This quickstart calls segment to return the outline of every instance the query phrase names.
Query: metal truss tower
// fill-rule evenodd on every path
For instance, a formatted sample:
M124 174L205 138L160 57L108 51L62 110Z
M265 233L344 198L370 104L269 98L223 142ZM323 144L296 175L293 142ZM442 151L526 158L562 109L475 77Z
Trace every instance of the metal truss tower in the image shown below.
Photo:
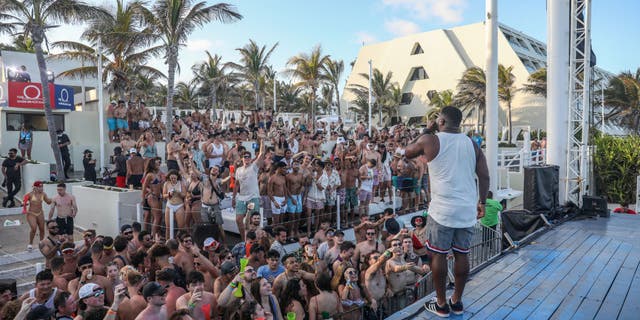
M591 0L571 0L570 19L570 57L569 98L567 161L565 199L577 205L582 206L582 195L588 194L591 185L590 172L590 161L589 138L591 110L591 99L590 92L592 72L591 63L591 37L590 33L591 13Z

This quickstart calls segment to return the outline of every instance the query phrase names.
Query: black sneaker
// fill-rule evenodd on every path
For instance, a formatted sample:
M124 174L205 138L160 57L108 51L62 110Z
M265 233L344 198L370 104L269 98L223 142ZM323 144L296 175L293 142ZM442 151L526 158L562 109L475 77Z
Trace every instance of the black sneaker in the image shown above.
M446 304L442 307L438 306L437 301L438 300L433 299L433 300L426 302L425 302L424 306L426 311L430 312L440 317L446 318L449 317L450 313L450 309L448 304Z
M453 314L454 313L456 315L461 315L464 313L464 309L463 305L461 301L456 302L458 303L453 304L451 298L449 298L448 303Z

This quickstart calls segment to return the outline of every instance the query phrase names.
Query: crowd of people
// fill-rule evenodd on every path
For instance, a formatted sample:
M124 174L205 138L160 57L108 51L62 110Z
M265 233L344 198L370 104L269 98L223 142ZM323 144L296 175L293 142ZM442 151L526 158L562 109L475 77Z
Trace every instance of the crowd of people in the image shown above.
M488 183L483 155L469 138L453 131L460 125L461 114L444 109L439 136L401 125L368 132L362 122L348 130L342 123L308 125L302 120L294 124L273 120L268 112L243 113L240 122L221 116L215 121L197 112L175 120L166 149L166 164L158 156L156 127L140 128L139 137L135 131L116 132L120 145L113 151L117 186L142 188L143 221L122 225L118 235L99 235L93 230L83 231L83 244L75 247L73 218L80 213L64 184L58 184L58 194L52 199L42 192L42 183L36 182L25 200L25 210L40 230L39 249L45 258L46 269L35 276L35 287L16 301L1 300L0 319L152 319L325 319L379 319L415 301L415 284L432 270L438 294L436 305L426 305L427 310L442 315L450 311L461 312L462 281L467 279L463 269L471 240L469 222L483 217ZM399 223L391 207L378 216L368 210L371 201L393 205L396 190L401 199L401 212L413 212L430 204L435 209L412 217L410 227ZM225 238L220 203L230 196L241 241L235 245ZM443 265L451 248L456 262L456 293L444 304ZM216 235L196 244L195 225L203 222L217 226ZM338 225L353 227L355 241L345 241L345 231L334 228ZM54 203L45 222L41 203ZM431 191L427 162L436 169ZM433 141L424 142L425 137L440 137L439 149L433 149ZM477 172L481 196L477 203L476 176ZM171 221L175 222L175 238L171 237ZM36 232L35 225L29 237L32 242ZM448 165L457 170L445 170Z

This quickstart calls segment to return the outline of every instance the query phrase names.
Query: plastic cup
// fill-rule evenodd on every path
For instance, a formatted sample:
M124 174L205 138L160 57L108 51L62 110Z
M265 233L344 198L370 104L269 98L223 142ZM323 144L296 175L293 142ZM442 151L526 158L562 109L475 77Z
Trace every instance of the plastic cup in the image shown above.
M296 313L294 312L289 312L286 314L287 320L295 320L296 318Z

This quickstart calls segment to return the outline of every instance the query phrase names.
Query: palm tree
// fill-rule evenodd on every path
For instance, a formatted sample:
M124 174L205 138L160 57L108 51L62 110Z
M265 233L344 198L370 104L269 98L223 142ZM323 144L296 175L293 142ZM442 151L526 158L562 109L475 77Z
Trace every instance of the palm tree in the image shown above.
M336 96L336 104L339 118L342 116L341 111L341 107L339 87L339 83L343 73L344 69L344 62L341 60L333 60L329 59L323 67L323 76L327 82L329 82L332 86Z
M271 55L279 43L274 44L268 51L266 45L260 47L255 41L250 39L249 43L243 47L235 49L241 54L240 60L241 64L231 63L231 64L239 73L239 77L241 78L251 85L254 91L255 97L255 104L257 110L260 106L260 84L262 79L269 69L268 62Z
M399 119L399 107L401 103L402 99L402 93L403 95L402 88L395 82L391 87L386 100L386 108L390 118L392 113L396 114L395 115L396 119ZM391 122L388 123L391 124Z
M294 85L298 86L305 87L310 95L308 101L310 102L312 128L315 133L315 125L316 121L315 116L315 107L317 91L323 79L322 73L323 67L327 64L330 59L329 55L323 55L322 50L320 45L316 45L312 50L310 54L302 53L290 58L286 64L291 68L287 70L298 82Z
M429 105L433 108L430 108L425 117L427 121L432 120L436 120L439 114L444 107L453 105L453 91L448 89L443 91L437 91L429 92L428 95L430 100Z
M199 63L193 66L192 69L194 76L193 81L198 85L198 94L207 98L207 105L215 109L218 105L218 100L222 87L228 83L228 79L226 70L228 65L221 62L222 57L216 54L212 56L209 51L205 51L207 58L204 62Z
M55 159L58 173L64 173L61 154L57 141L56 131L57 127L52 113L49 89L47 82L47 68L42 45L47 40L45 31L60 23L67 24L86 22L104 18L107 14L104 9L89 5L77 0L32 0L28 1L8 0L0 0L1 15L0 31L5 31L19 30L24 36L32 39L38 65L44 103L44 110L51 142L51 146ZM62 180L66 175L59 174Z
M296 108L299 103L299 99L301 88L287 83L280 82L277 86L278 88L277 94L280 108L284 112L293 112Z
M547 71L546 66L537 70L531 74L528 78L528 83L524 83L522 90L526 92L545 97L546 99L547 93Z
M331 113L331 107L333 106L334 96L334 87L330 84L325 83L321 86L320 91L320 99L318 107L322 112L322 113L327 115Z
M198 101L197 88L193 82L188 83L180 82L176 85L174 98L175 104L178 108L183 109L194 109L194 107L198 105Z
M371 85L374 101L372 105L372 112L375 112L376 109L381 108L385 105L394 84L390 81L393 75L391 71L387 72L385 76L378 68L373 69ZM352 84L349 89L359 97L362 96L368 96L369 87L357 84ZM360 76L369 83L369 73L360 73Z
M461 110L466 113L465 118L468 118L475 111L477 119L476 120L476 132L480 131L479 128L481 123L483 123L486 116L486 104L485 100L486 92L486 79L484 71L478 67L472 67L465 71L457 86L457 93L454 97L454 104L460 106ZM484 136L484 124L481 131Z
M514 66L505 67L499 63L498 68L498 95L499 99L507 104L508 137L508 143L511 144L513 132L512 127L512 102L514 94L517 90L515 87L515 77L512 72Z
M605 104L611 108L611 112L606 116L625 126L637 132L640 125L640 68L638 68L634 74L630 71L623 72L610 80L608 88L605 91Z
M224 23L236 21L243 17L236 10L234 6L226 3L220 3L208 6L205 1L194 3L194 0L158 0L152 8L155 17L154 25L161 37L162 42L165 53L165 62L168 67L168 81L167 86L168 90L166 112L167 112L166 123L166 128L172 128L173 114L173 101L176 69L178 65L179 48L185 45L189 35L196 29L212 21L216 20ZM166 140L169 141L169 136L172 130L166 130Z

